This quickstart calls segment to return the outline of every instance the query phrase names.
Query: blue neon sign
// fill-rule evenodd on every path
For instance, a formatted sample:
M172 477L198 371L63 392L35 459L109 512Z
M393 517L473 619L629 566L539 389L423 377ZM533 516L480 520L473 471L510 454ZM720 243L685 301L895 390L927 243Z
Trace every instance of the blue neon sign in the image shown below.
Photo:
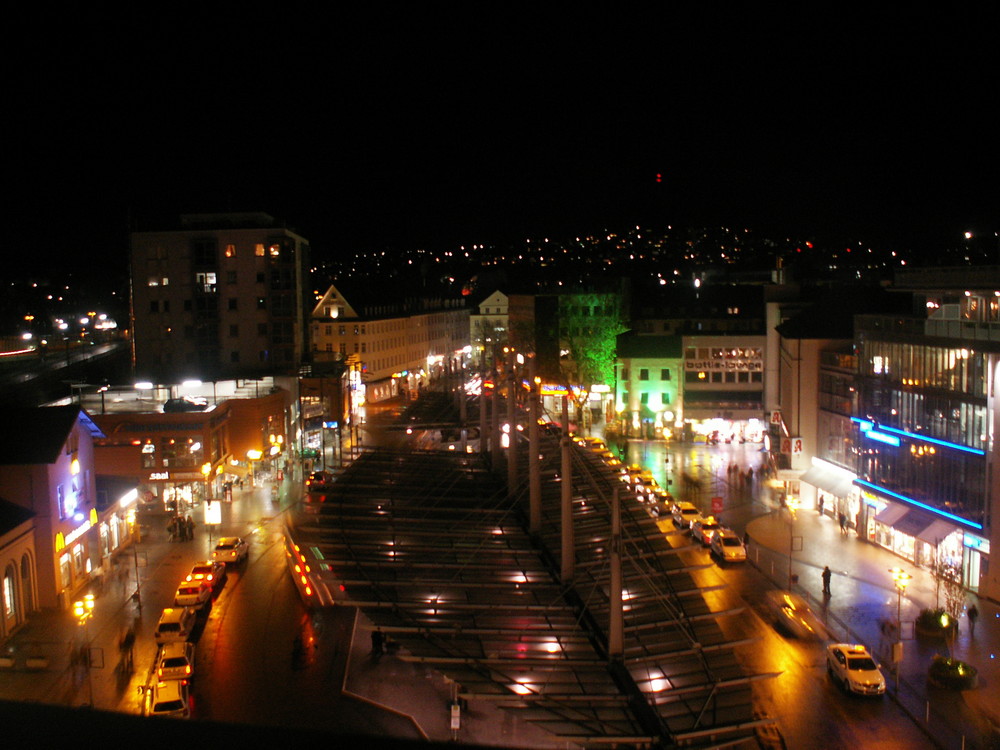
M877 493L895 498L908 504L916 506L948 519L979 530L983 528L982 524L979 524L972 521L942 510L879 486L864 480L855 478L854 483Z

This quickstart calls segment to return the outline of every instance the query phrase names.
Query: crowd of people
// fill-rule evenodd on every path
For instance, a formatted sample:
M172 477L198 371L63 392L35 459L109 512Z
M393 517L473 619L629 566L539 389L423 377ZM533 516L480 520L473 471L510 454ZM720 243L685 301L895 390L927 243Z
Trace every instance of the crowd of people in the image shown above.
M193 539L194 522L190 514L186 516L177 515L172 517L167 527L170 541L189 541Z

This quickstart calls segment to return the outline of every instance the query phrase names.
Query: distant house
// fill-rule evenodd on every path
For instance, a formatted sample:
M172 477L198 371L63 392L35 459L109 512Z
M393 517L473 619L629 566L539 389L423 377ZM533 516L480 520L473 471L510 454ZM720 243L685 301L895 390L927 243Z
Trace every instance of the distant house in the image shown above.
M313 361L317 363L339 361L351 365L350 390L362 401L378 402L406 393L414 395L431 380L442 376L462 362L469 344L469 312L463 297L408 296L402 292L395 293L385 288L348 288L339 284L330 286L313 309L312 318Z

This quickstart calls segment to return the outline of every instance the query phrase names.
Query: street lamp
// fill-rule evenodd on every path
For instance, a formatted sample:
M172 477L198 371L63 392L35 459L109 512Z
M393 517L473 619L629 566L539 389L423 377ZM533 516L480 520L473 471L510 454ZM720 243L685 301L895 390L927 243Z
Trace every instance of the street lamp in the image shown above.
M796 579L792 571L794 543L794 523L796 515L796 511L799 506L799 502L798 498L788 498L786 502L789 513L789 560L788 583L788 590L791 591L793 583Z
M903 653L902 631L901 624L901 599L906 587L912 578L912 576L899 567L895 567L888 570L892 576L897 593L897 618L896 622L897 630L897 640L893 647L892 655L895 671L896 690L898 694L899 686L899 674Z
M85 641L83 654L85 662L85 667L87 671L89 698L89 705L93 708L94 700L91 667L89 627L89 621L92 616L95 603L93 594L86 594L83 600L75 601L73 609L74 615L77 619L78 624L84 627L85 635Z

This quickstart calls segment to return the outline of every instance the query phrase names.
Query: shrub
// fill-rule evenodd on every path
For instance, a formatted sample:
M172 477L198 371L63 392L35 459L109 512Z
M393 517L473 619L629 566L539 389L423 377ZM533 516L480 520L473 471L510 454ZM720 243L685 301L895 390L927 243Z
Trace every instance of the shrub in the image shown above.
M931 683L940 687L956 690L966 690L975 687L977 683L977 669L964 661L936 655L928 670L928 678Z
M944 635L953 629L957 628L958 624L957 620L947 613L943 608L931 609L927 608L922 610L916 619L915 625L918 632L934 635Z

